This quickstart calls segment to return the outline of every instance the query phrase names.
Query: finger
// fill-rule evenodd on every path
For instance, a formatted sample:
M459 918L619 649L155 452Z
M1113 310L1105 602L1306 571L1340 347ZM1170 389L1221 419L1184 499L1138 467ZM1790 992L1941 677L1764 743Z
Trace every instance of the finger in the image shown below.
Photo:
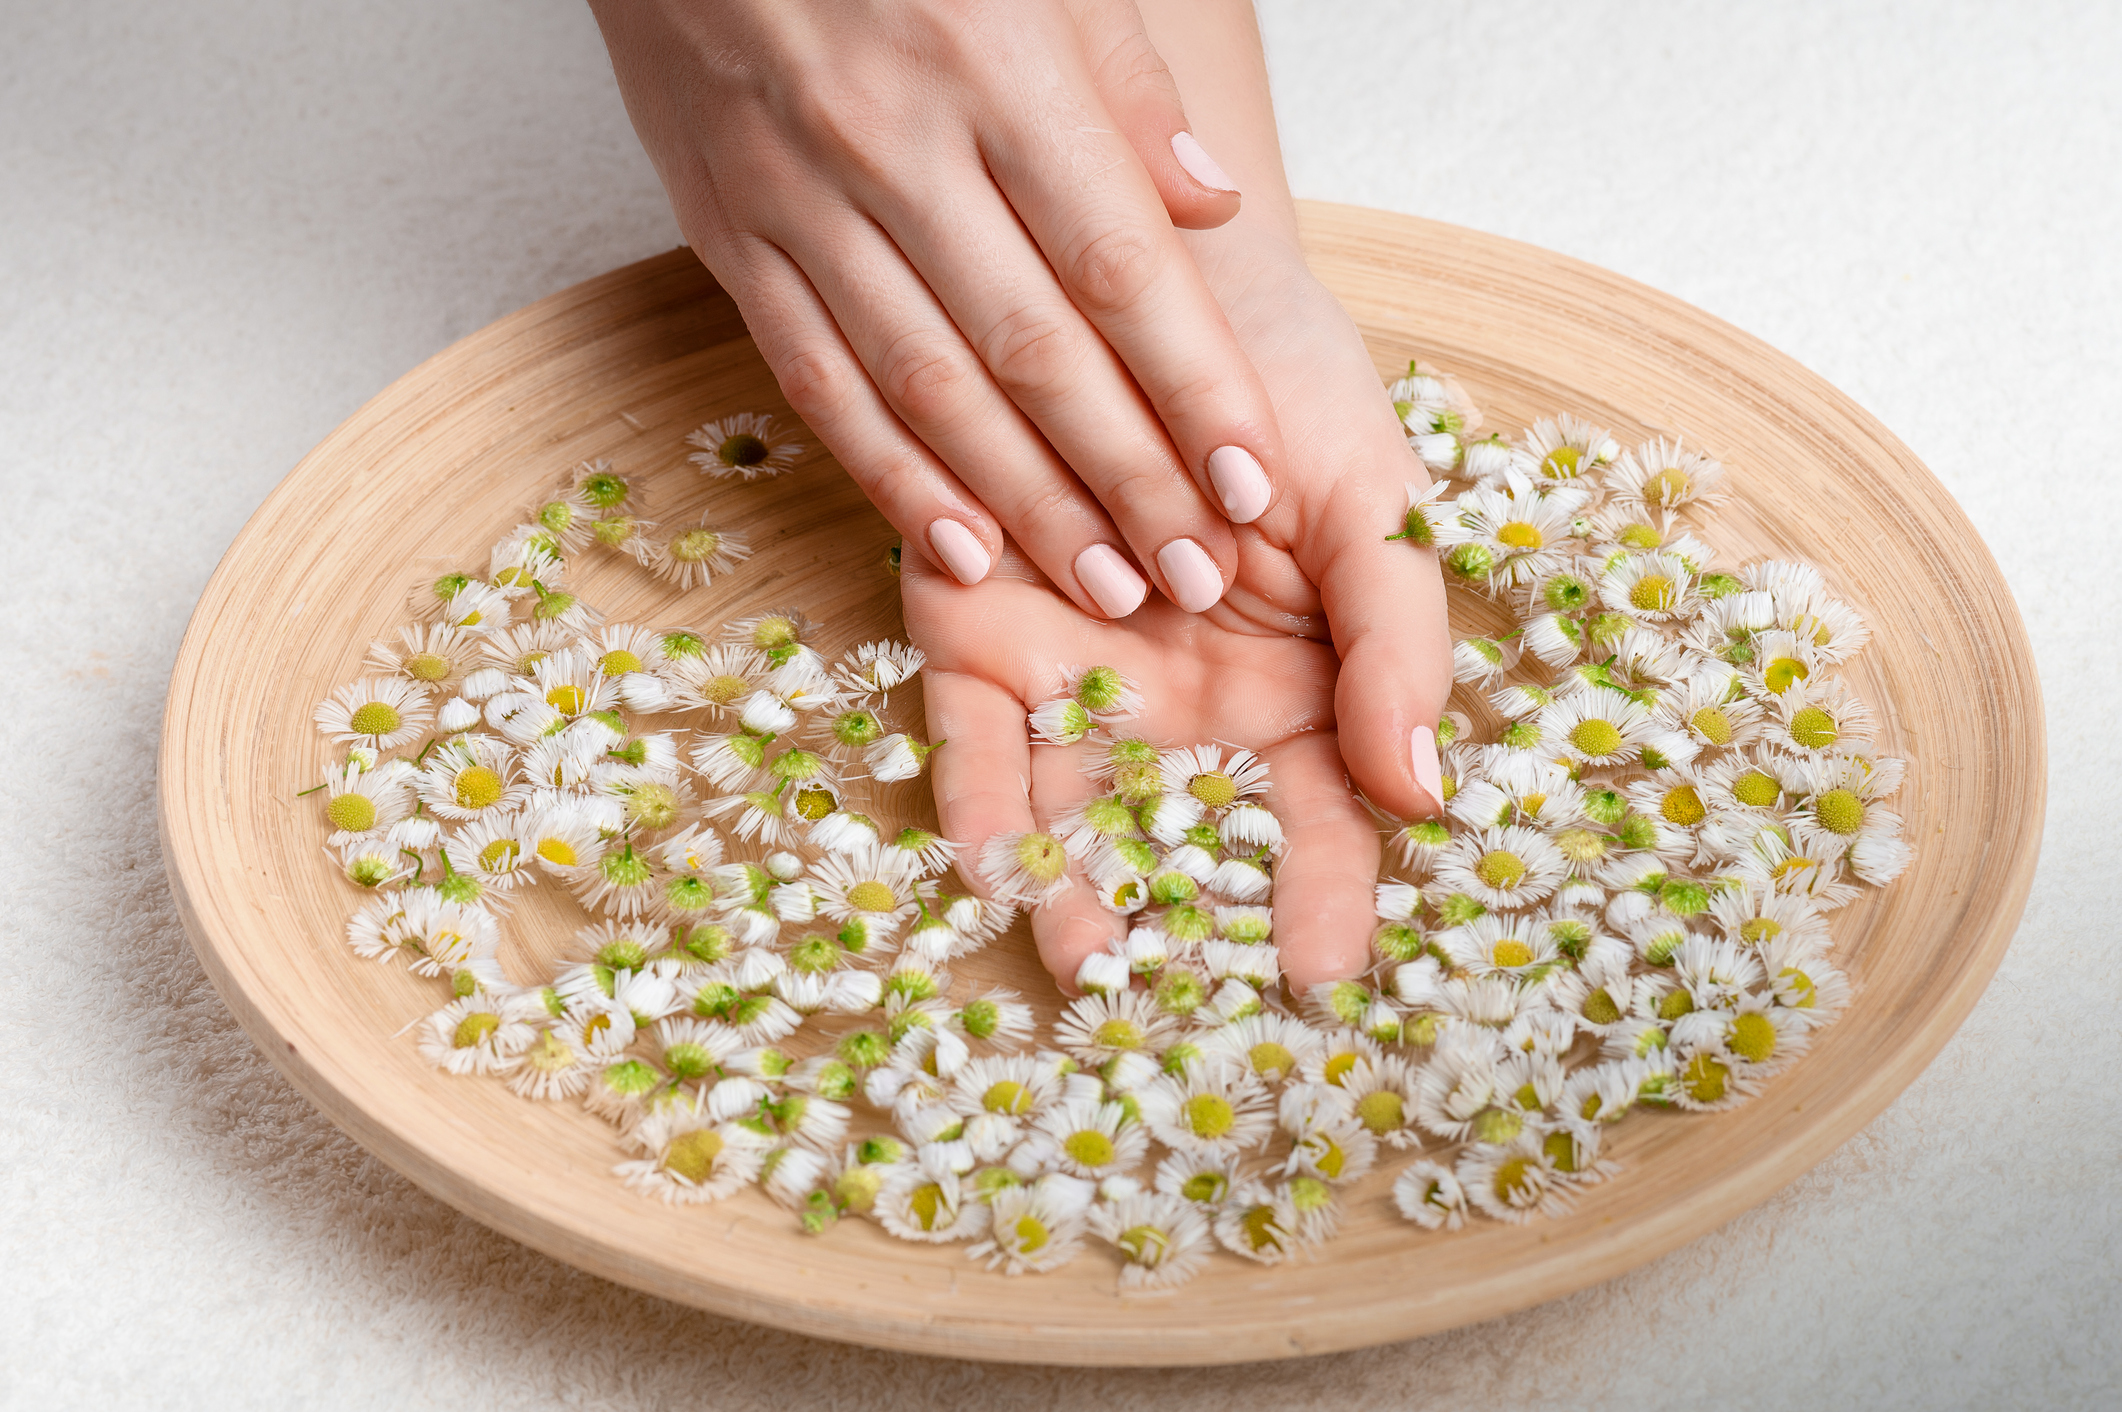
M836 218L817 218L787 235L789 253L858 365L871 392L973 499L1080 608L1098 617L1122 618L1139 606L1150 584L1127 554L1128 539L1022 412L997 388L927 286L876 226L843 209ZM990 556L999 551L999 536L980 545Z
M999 557L1003 541L1002 529L959 479L899 421L880 396L813 287L787 255L764 241L751 241L743 252L722 252L719 275L736 300L761 355L772 370L792 410L820 439L914 550L968 586L985 578Z
M1287 849L1276 871L1273 902L1276 940L1284 974L1293 994L1302 996L1319 983L1348 979L1369 965L1374 918L1372 898L1381 854L1380 834L1373 820L1349 792L1338 741L1332 731L1300 735L1263 753L1272 770L1267 802L1283 824Z
M1166 216L1156 190L1085 79L1080 87L1050 95L982 135L982 150L998 184L1076 308L1088 318L1142 389L1189 472L1235 524L1251 522L1267 511L1285 477L1283 446L1271 401L1221 308ZM1055 181L1054 173L1096 172L1097 181Z
M1095 85L1119 132L1132 147L1158 193L1173 224L1183 229L1212 229L1236 216L1241 200L1236 184L1200 143L1189 128L1174 77L1144 30L1134 0L1077 0L1072 6Z
M1000 193L984 180L953 191L950 201L905 203L887 191L877 194L886 231L934 296L986 372L975 391L971 371L956 368L963 416L996 417L988 397L1008 400L1099 501L1161 592L1191 613L1205 611L1219 600L1236 573L1236 546L1223 509L1209 497L1174 447L1154 409L1113 350L1074 305ZM963 460L946 456L1012 535L1034 547L1050 532L1034 514L1018 519L1004 505L1024 473L1016 462L998 457ZM913 423L926 439L966 435L934 411ZM926 373L934 335L918 335L909 342ZM940 172L914 185L931 190L950 184L948 173Z
M1035 910L1031 922L1042 963L1066 993L1077 993L1075 979L1086 957L1107 950L1124 935L1126 921L1100 904L1094 888L1079 875L1084 859L1071 860L1078 874L1066 892L1053 903ZM1031 756L1034 815L1042 829L1090 796L1093 784L1081 771L1083 749L1034 744Z

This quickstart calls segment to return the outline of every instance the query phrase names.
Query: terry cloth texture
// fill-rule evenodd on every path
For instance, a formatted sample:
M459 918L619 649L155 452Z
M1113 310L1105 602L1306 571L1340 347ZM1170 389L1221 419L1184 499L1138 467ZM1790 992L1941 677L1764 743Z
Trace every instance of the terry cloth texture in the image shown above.
M207 985L171 912L153 825L153 754L165 681L191 604L243 519L296 459L379 387L450 341L543 294L678 243L663 195L627 124L591 19L579 0L379 0L339 7L238 0L10 6L0 61L0 474L8 539L0 557L0 880L0 1404L10 1408L958 1408L1547 1408L2114 1407L2122 1374L2121 1260L2122 870L2117 867L2118 396L2122 364L2122 6L1911 4L1340 3L1267 0L1264 17L1291 171L1299 193L1424 213L1580 255L1697 303L1793 354L1874 411L1934 468L1995 550L2031 626L2054 728L2052 810L2040 872L2018 941L1965 1029L1899 1103L1800 1182L1729 1226L1604 1287L1477 1328L1360 1354L1236 1369L1137 1373L980 1366L817 1343L716 1319L585 1276L490 1233L408 1185L327 1125L255 1052Z

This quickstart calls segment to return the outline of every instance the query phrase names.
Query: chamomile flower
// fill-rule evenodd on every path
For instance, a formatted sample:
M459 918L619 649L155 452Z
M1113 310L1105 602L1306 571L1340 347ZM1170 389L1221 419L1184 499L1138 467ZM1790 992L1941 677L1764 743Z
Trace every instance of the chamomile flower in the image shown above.
M504 742L485 735L463 735L441 746L430 755L427 763L411 780L420 801L441 819L466 820L510 814L528 798L531 786L518 777L516 753Z
M1086 996L1071 1003L1053 1028L1053 1040L1086 1066L1099 1067L1119 1055L1131 1053L1159 1055L1177 1034L1177 1023L1157 1007L1153 999L1143 991L1129 990L1098 996Z
M1433 869L1439 887L1468 896L1487 908L1504 909L1531 907L1545 901L1563 879L1568 867L1560 848L1537 829L1516 825L1504 828L1464 832L1436 857Z
M1687 450L1678 439L1669 442L1660 436L1623 454L1614 464L1606 480L1610 491L1621 503L1676 511L1684 506L1708 507L1723 499L1725 470L1721 463L1700 452Z
M1088 1219L1094 1232L1117 1249L1125 1262L1119 1282L1123 1291L1174 1287L1192 1278L1205 1265L1212 1246L1209 1223L1200 1206L1180 1196L1161 1193L1135 1195L1091 1208Z
M1163 752L1158 761L1166 798L1189 799L1202 808L1224 810L1251 800L1266 789L1270 772L1266 763L1250 751L1208 745Z
M1449 476L1461 466L1465 444L1481 426L1481 413L1453 379L1422 371L1411 363L1408 376L1391 384L1387 393L1415 452L1431 472Z
M1027 832L1023 833L999 833L989 838L980 851L980 872L997 900L1025 907L1041 907L1058 900L1069 884L1070 855L1062 841L1049 833Z
M313 717L321 732L335 741L386 752L421 738L433 719L428 689L421 683L394 677L367 677L340 688L316 706Z
M353 762L327 769L324 790L324 817L334 830L328 843L340 849L356 843L378 841L413 809L413 796L407 786L413 770L404 761L384 761L371 770Z
M1599 577L1599 595L1608 608L1645 622L1664 623L1690 618L1695 610L1694 574L1689 565L1673 554L1653 553L1616 556Z
M1540 712L1536 720L1543 739L1575 768L1620 768L1633 762L1656 727L1649 708L1635 698L1611 688L1599 687L1562 696Z
M537 1034L521 1017L520 1007L514 1000L474 994L457 1000L428 1016L420 1025L419 1049L424 1059L451 1074L505 1074L516 1068Z
M1790 819L1794 844L1807 855L1853 857L1857 847L1883 840L1899 840L1901 819L1880 802L1901 782L1898 762L1890 769L1875 768L1868 759L1830 754L1812 755L1798 762L1797 772L1805 798ZM1892 873L1882 878L1866 877L1866 881L1890 881Z
M1064 1199L1044 1178L1037 1186L1009 1188L996 1194L988 1204L990 1213L986 1238L968 1248L967 1255L1007 1274L1041 1273L1061 1267L1080 1253L1086 1223L1080 1209Z
M587 1088L594 1069L594 1060L585 1046L579 1028L565 1023L551 1023L537 1030L520 1052L519 1061L509 1074L507 1083L512 1092L533 1100L554 1101L578 1098Z
M698 523L679 528L667 540L651 543L645 552L646 563L655 574L681 590L690 590L732 570L751 555L752 551L747 537L738 532L715 528L704 519Z
M1218 1242L1228 1251L1262 1264L1277 1264L1313 1244L1302 1231L1299 1217L1286 1196L1250 1179L1230 1196L1216 1213L1213 1229Z
M1253 1075L1267 1083L1278 1083L1297 1076L1305 1064L1315 1059L1325 1046L1321 1034L1288 1015L1261 1014L1221 1027L1200 1040L1203 1058L1214 1070Z
M471 580L447 599L438 599L430 609L429 620L444 626L485 634L501 631L509 626L515 614L515 606L507 592L496 586Z
M774 417L752 413L740 413L714 420L687 434L685 443L699 449L687 458L707 476L717 479L735 477L746 481L778 475L791 469L806 447L788 437Z
M1386 536L1388 541L1404 540L1419 548L1446 550L1468 541L1474 535L1459 516L1456 503L1443 500L1450 486L1440 479L1426 486L1406 485L1408 505L1397 533Z
M737 1122L717 1122L700 1109L678 1102L645 1117L632 1133L636 1145L648 1153L647 1158L621 1163L614 1170L629 1186L672 1204L698 1204L727 1198L757 1178L773 1140Z
M1524 477L1512 471L1503 489L1477 488L1460 499L1461 518L1472 533L1468 545L1481 547L1487 560L1479 576L1495 587L1528 584L1556 572L1576 551L1571 537L1576 511L1583 505L1582 493L1572 490L1538 494ZM1460 578L1476 577L1460 571Z
M1451 1169L1433 1161L1421 1160L1409 1164L1394 1182L1393 1191L1394 1204L1403 1217L1427 1230L1458 1230L1464 1225L1468 1208L1467 1199L1456 1175Z
M1229 1155L1249 1151L1265 1141L1274 1128L1271 1101L1266 1087L1250 1073L1225 1070L1162 1076L1138 1092L1137 1099L1143 1122L1169 1148L1198 1154Z
M1528 477L1539 483L1570 484L1611 466L1621 452L1618 444L1606 431L1581 418L1565 413L1555 418L1542 420L1522 434L1520 441Z
M1146 1153L1148 1138L1141 1125L1131 1121L1120 1103L1069 1099L1046 1108L1036 1118L1036 1127L1054 1145L1061 1169L1094 1180L1133 1169Z
M976 1199L955 1173L926 1154L918 1164L896 1166L873 1199L872 1214L892 1236L905 1240L937 1244L973 1239L986 1231L990 1217L990 1206Z
M379 640L371 645L367 666L379 672L396 675L438 690L456 684L482 661L474 633L463 629L427 624L417 624L400 629L398 643Z
M1477 1144L1463 1151L1452 1173L1471 1204L1488 1215L1507 1222L1522 1223L1536 1216L1555 1216L1567 1212L1573 1204L1567 1182L1538 1134L1528 1133L1504 1145Z
M1765 738L1784 750L1811 756L1831 751L1867 751L1872 724L1871 708L1838 680L1831 679L1823 683L1808 681L1794 685L1773 699Z

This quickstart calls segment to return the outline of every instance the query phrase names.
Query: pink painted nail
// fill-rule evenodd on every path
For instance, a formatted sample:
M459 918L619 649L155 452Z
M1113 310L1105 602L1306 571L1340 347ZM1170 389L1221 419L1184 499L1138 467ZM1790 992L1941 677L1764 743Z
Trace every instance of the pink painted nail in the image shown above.
M1158 552L1158 561L1179 607L1188 613L1200 613L1211 607L1222 597L1224 588L1219 568L1201 546L1193 540L1182 538L1168 543Z
M1176 159L1191 177L1203 186L1218 192L1235 193L1238 189L1232 180L1188 131L1180 131L1171 138L1171 146Z
M1139 607L1148 594L1148 584L1120 554L1108 545L1098 544L1081 551L1073 564L1079 582L1110 620L1125 618Z
M967 586L975 585L985 578L991 566L991 557L973 533L963 523L947 518L933 521L927 532L931 546L955 578Z
M1213 451L1208 458L1207 467L1211 481L1230 521L1239 524L1249 523L1264 513L1272 497L1272 488L1258 460L1239 446L1223 446Z
M1440 761L1433 729L1429 726L1419 725L1412 729L1410 740L1411 767L1416 783L1428 796L1437 812L1441 814L1444 801Z

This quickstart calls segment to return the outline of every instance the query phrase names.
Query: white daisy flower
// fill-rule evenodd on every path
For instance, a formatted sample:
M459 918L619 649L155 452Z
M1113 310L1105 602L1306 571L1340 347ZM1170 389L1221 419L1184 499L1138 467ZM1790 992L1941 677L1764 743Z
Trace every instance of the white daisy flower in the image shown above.
M1093 1231L1118 1249L1125 1262L1119 1283L1123 1291L1174 1287L1192 1278L1206 1263L1212 1246L1208 1221L1197 1204L1182 1197L1161 1193L1135 1195L1094 1207L1088 1218Z
M740 413L714 420L687 434L685 443L699 449L687 458L705 474L717 480L735 476L745 481L782 474L791 469L806 447L788 437L775 417L753 413Z
M1696 606L1694 575L1690 567L1676 555L1661 553L1618 555L1599 576L1599 596L1609 609L1651 623L1669 623L1693 617Z
M1439 886L1467 895L1489 908L1508 909L1539 905L1557 888L1568 868L1558 846L1537 830L1520 825L1505 828L1471 831L1459 836L1437 857L1433 870Z
M429 619L444 626L474 631L483 634L501 631L510 625L515 609L509 593L496 586L476 581L470 581L446 600L437 600L429 612Z
M1393 1185L1393 1201L1403 1217L1428 1230L1459 1230L1464 1224L1467 1213L1467 1199L1456 1175L1448 1168L1433 1161L1417 1160L1403 1169Z
M594 863L579 866L565 879L586 910L607 912L621 918L636 918L656 906L661 890L661 879L648 851L624 840L616 851L605 850Z
M522 1053L536 1039L536 1031L520 1017L519 1007L511 1000L477 994L453 1001L421 1022L418 1047L424 1059L451 1074L506 1074L520 1065Z
M372 643L366 664L375 671L404 678L438 690L458 682L481 662L475 634L462 629L430 624L417 624L399 629L400 642L395 645L380 640Z
M863 751L864 764L870 778L882 783L894 783L918 778L928 758L945 743L924 744L902 733L895 733L873 743Z
M1541 420L1521 435L1520 443L1527 466L1526 473L1538 483L1570 483L1609 467L1621 453L1618 444L1606 431L1581 418L1565 413L1555 418Z
M998 900L1024 907L1041 907L1056 901L1069 886L1069 853L1061 840L1046 832L1000 833L989 838L980 851L980 873Z
M1314 1243L1306 1237L1298 1214L1284 1192L1271 1190L1257 1181L1247 1181L1217 1210L1213 1229L1218 1242L1227 1250L1262 1264L1276 1264Z
M1070 1003L1052 1029L1053 1040L1082 1063L1095 1068L1125 1053L1160 1054L1175 1036L1178 1028L1173 1019L1160 1011L1145 992L1129 990L1101 996L1087 996Z
M1125 1108L1120 1103L1070 1100L1051 1105L1037 1115L1036 1128L1054 1144L1062 1170L1095 1180L1130 1170L1140 1163L1147 1150L1148 1138L1141 1125L1130 1121Z
M1819 754L1833 750L1867 752L1873 719L1868 704L1848 690L1841 681L1831 679L1824 683L1806 682L1795 684L1773 699L1766 738L1785 750L1807 754Z
M915 1242L942 1243L973 1239L987 1231L991 1209L961 1183L959 1176L930 1154L924 1154L918 1164L895 1166L873 1199L872 1214L894 1237Z
M394 677L369 677L342 687L316 706L312 716L322 732L334 741L371 748L379 752L391 750L420 738L433 719L428 690L421 683Z
M577 1098L586 1090L593 1073L594 1063L582 1040L579 1028L560 1022L539 1030L521 1051L518 1064L508 1075L508 1088L521 1096L542 1102Z
M1795 847L1812 857L1851 856L1853 850L1868 841L1900 839L1901 817L1883 807L1881 800L1898 788L1902 773L1897 760L1890 769L1876 769L1865 759L1821 753L1798 762L1798 776L1805 797L1790 819Z
M1553 1156L1547 1152L1539 1135L1528 1133L1505 1145L1478 1144L1461 1152L1453 1173L1470 1203L1487 1214L1505 1222L1521 1223L1538 1216L1566 1215L1573 1203L1565 1178L1557 1171Z
M1480 487L1459 498L1461 518L1472 534L1469 545L1482 548L1488 561L1481 576L1493 587L1530 584L1561 569L1574 555L1576 542L1572 537L1575 517L1585 500L1581 492L1571 489L1540 495L1524 477L1512 471L1502 489Z
M412 778L412 787L426 807L441 818L461 821L509 814L518 808L530 794L530 785L517 777L517 757L505 742L483 735L464 735L442 745L429 756L427 764Z
M1620 691L1599 687L1562 696L1538 714L1537 724L1543 738L1578 768L1620 768L1634 761L1657 726L1648 707Z
M1252 1074L1227 1070L1161 1077L1136 1094L1143 1120L1161 1143L1175 1150L1206 1154L1233 1154L1249 1151L1268 1139L1274 1129L1269 1092Z
M1706 1044L1682 1053L1675 1045L1673 1081L1667 1092L1674 1105L1688 1111L1701 1112L1719 1111L1738 1106L1757 1090L1760 1080L1745 1063L1722 1051L1722 1044Z
M1406 485L1408 504L1399 533L1386 536L1387 541L1405 540L1420 548L1447 550L1469 540L1473 533L1459 517L1456 504L1443 499L1449 488L1447 481L1438 480L1426 486Z
M1187 798L1203 808L1221 810L1252 800L1268 786L1269 766L1250 750L1230 749L1227 759L1223 749L1210 744L1164 752L1158 760L1166 799Z
M1810 645L1827 663L1839 663L1855 656L1869 640L1870 629L1856 609L1830 595L1819 571L1811 566L1781 561L1763 561L1747 567L1739 576L1747 589L1764 592L1769 596L1774 626L1790 632Z
M1464 445L1481 426L1481 413L1454 380L1418 370L1411 362L1408 376L1391 384L1387 391L1412 447L1430 471L1447 476L1461 465Z
M650 1155L645 1159L621 1163L613 1169L630 1187L673 1204L694 1204L725 1199L757 1178L772 1140L738 1123L713 1121L704 1112L684 1104L673 1104L644 1118L632 1133L636 1144Z
M751 556L752 550L747 537L735 531L715 529L705 519L678 531L667 540L649 543L644 553L646 565L657 575L682 591L705 585L716 577L727 573Z
M967 1255L1007 1274L1042 1273L1061 1267L1080 1253L1085 1221L1080 1209L1076 1209L1043 1179L1038 1186L1012 1188L998 1192L988 1204L990 1212L986 1238L968 1248Z
M1700 452L1686 450L1678 439L1669 442L1660 436L1620 456L1606 477L1609 490L1621 503L1672 510L1691 505L1707 508L1723 500L1725 469L1721 463Z
M1321 1034L1293 1018L1282 1015L1262 1014L1228 1024L1200 1039L1203 1058L1217 1071L1250 1074L1268 1083L1279 1083L1297 1076L1305 1064L1316 1059L1326 1044Z
M413 771L407 763L393 759L366 771L356 762L327 769L324 788L326 821L335 829L328 842L339 849L360 842L377 841L413 809L413 797L407 785Z

